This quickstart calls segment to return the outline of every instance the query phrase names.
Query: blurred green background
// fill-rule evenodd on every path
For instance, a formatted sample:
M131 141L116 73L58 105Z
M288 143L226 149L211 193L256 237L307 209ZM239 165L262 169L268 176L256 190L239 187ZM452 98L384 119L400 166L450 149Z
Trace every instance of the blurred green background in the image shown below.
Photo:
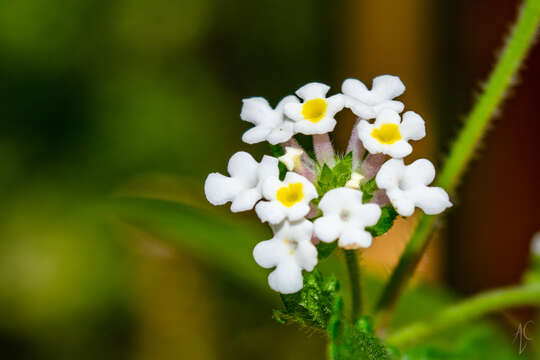
M249 125L238 120L242 97L263 96L274 103L309 81L326 82L337 92L344 77L357 77L368 83L373 76L385 73L400 75L407 86L406 105L425 116L431 138L418 144L418 154L439 161L474 99L474 91L490 69L497 48L516 12L515 1L476 2L388 1L337 1L113 0L0 0L0 320L0 357L10 359L324 359L325 349L322 337L279 325L271 319L271 309L279 306L278 297L265 286L266 270L258 268L251 258L251 247L271 233L247 214L235 215L239 226L224 209L209 209L202 194L204 177L211 171L225 171L227 159L237 150L248 150L257 158L268 149L264 143L249 147L239 139ZM526 265L528 241L539 227L538 156L534 146L540 129L534 95L540 91L540 53L535 48L515 93L486 144L482 165L476 164L468 175L448 224L445 251L436 253L435 275L463 294L516 281ZM168 206L158 202L129 204L118 200L126 195L168 200L185 205ZM342 147L353 120L345 115L337 128L336 143Z

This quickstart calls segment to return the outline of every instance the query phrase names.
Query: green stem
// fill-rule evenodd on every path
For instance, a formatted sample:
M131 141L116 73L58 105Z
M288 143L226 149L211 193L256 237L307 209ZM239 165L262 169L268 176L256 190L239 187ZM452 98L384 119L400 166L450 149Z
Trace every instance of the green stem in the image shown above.
M502 101L518 70L533 42L540 18L540 0L525 0L517 21L498 61L493 71L490 75L484 92L466 119L465 124L451 150L448 158L436 182L436 186L442 187L452 193L471 159L488 126L493 114ZM389 309L397 299L401 290L412 275L426 248L436 221L437 217L433 216L422 215L416 228L377 303L376 310Z
M438 313L435 317L425 321L415 323L397 331L389 336L386 340L389 344L396 346L402 346L420 340L437 332L468 321L494 311L500 310L504 308L528 305L540 305L540 284L536 283L528 285L506 288L483 293L452 306Z
M361 311L362 302L361 295L360 273L358 260L357 255L355 250L345 250L345 255L346 263L349 275L351 295L351 310L352 322L354 323L357 319Z

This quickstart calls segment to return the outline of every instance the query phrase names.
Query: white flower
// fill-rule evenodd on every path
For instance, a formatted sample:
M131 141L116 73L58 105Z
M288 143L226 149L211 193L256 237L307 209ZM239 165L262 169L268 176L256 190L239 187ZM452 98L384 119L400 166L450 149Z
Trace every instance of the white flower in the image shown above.
M285 147L285 149L286 153L282 156L277 159L284 164L286 164L285 165L289 171L292 171L299 166L301 157L304 152L303 150L297 148L291 147Z
M361 120L357 128L359 137L366 149L372 154L381 153L388 155L395 158L402 158L408 155L412 152L412 146L407 142L410 140L421 140L425 135L425 126L424 121L417 113L410 111L404 113L402 122L399 113L389 109L384 109L376 116L376 121L372 124L365 120Z
M264 268L268 268L277 267L269 276L268 280L270 287L274 290L284 294L294 293L302 289L303 285L302 270L312 271L317 263L317 249L311 242L313 224L309 221L304 219L294 223L284 222L281 225L273 227L275 236L272 239L260 242L254 249L253 254L254 258L258 265Z
M531 244L531 252L536 256L540 256L540 232L538 232L534 234Z
M304 177L294 172L288 172L283 182L279 180L278 176L270 177L263 182L262 187L262 191L263 197L270 201L262 201L258 203L255 209L261 221L276 225L286 219L290 221L295 221L299 220L308 214L310 210L309 202L318 196L315 186L308 180Z
M315 221L314 226L314 234L322 241L327 242L331 242L339 238L338 246L348 249L366 248L370 246L372 241L372 235L364 229L367 226L371 226L376 224L381 214L381 208L374 204L362 204L362 191L346 188L337 188L327 192L320 201L319 206L324 215Z
M438 214L447 208L452 206L448 195L445 190L439 187L431 187L427 186L433 181L435 174L435 169L431 162L426 159L420 159L415 161L409 165L405 165L402 159L391 159L383 164L376 177L376 183L379 188L385 190L390 201L398 213L403 216L409 216L413 214L415 206L421 208L426 214L431 215Z
M242 120L247 121L256 125L244 133L242 139L245 143L252 144L264 141L265 140L274 145L289 140L294 134L294 122L285 117L283 111L285 104L290 103L298 103L299 101L296 97L291 95L284 98L278 104L275 109L272 109L267 100L261 97L254 97L243 100L243 104L240 116Z
M345 105L349 108L358 116L364 119L370 119L375 118L380 111L387 108L395 111L399 113L403 111L404 107L403 103L392 99L402 94L405 90L405 86L398 77L389 75L382 75L373 79L372 86L372 90L368 90L366 86L360 81L356 79L346 79L342 85L342 91L345 95Z
M230 159L228 163L228 172L232 176L228 177L218 173L213 173L209 174L205 182L205 194L209 202L214 205L222 205L230 201L232 202L231 207L231 212L237 212L249 210L253 208L256 202L262 198L262 183L266 178L279 176L278 161L275 157L264 156L260 163L256 162L251 155L245 152L236 152Z
M347 182L345 185L345 187L353 189L360 189L360 184L364 177L363 175L357 172L352 172L351 177Z
M329 90L329 86L319 83L309 83L296 91L297 95L305 101L302 103L289 103L285 105L284 110L287 116L296 122L295 127L295 131L306 135L321 134L327 133L332 131L336 125L335 114L344 108L344 100L343 95L339 94L326 98L326 94Z

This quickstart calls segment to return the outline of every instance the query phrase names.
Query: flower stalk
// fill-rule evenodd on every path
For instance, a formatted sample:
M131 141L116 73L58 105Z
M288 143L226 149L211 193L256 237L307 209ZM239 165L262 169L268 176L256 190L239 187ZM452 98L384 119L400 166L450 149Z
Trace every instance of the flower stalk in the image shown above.
M540 19L540 0L525 0L517 21L498 61L488 80L485 90L466 119L464 127L452 147L447 160L435 184L452 193L456 187L486 131L495 111L504 99L505 95L512 84L517 72L534 40ZM378 301L376 307L377 311L389 310L398 298L401 291L412 275L424 253L438 217L422 214L417 226Z
M362 309L362 297L361 292L360 271L359 267L358 258L355 250L344 250L347 268L349 276L351 296L351 320L353 323L357 320L361 313Z
M439 313L428 321L417 322L397 331L389 336L386 340L389 344L400 347L423 339L440 331L451 327L474 319L491 312L500 310L504 308L527 305L540 305L540 283L535 283L529 285L513 287L495 290L483 293L463 301L456 305L451 306Z

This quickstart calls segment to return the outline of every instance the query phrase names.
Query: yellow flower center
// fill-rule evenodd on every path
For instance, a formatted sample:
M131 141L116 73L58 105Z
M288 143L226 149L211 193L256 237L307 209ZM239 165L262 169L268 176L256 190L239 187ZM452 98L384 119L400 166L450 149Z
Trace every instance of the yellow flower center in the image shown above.
M380 128L376 128L372 130L371 136L373 137L381 143L390 145L402 139L402 137L397 124L383 124Z
M290 207L299 202L303 199L304 195L303 190L303 183L293 183L288 186L281 187L277 192L277 200L287 207Z
M302 114L304 118L314 123L319 122L324 116L327 108L327 104L325 100L321 98L309 100L303 104L302 109Z

